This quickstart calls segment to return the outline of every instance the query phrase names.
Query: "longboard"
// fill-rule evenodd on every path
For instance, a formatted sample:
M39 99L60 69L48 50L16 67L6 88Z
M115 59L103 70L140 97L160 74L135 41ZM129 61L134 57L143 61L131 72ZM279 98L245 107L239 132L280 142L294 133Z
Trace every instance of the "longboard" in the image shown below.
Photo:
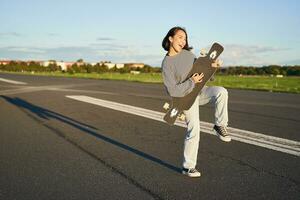
M212 67L211 65L219 56L223 51L224 47L218 43L214 43L207 54L203 57L198 57L200 58L196 59L191 70L188 75L187 74L186 80L190 78L193 74L197 73L199 74L203 73L204 75L202 82L196 84L194 88L190 93L183 97L171 97L171 105L165 115L163 119L170 125L173 125L175 122L177 117L182 114L184 110L188 110L191 107L195 100L198 95L207 82L213 76L217 69L216 67Z

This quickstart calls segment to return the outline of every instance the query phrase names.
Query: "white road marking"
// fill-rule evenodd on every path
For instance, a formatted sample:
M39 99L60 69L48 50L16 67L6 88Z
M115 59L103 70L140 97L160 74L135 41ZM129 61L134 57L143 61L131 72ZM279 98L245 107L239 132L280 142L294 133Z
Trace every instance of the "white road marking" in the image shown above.
M14 84L23 85L24 85L28 83L17 81L12 80L1 78L0 77L0 81L1 81Z
M253 132L229 127L228 130L229 133L232 137L232 139L237 141L262 147L273 150L293 155L300 156L300 142L281 138ZM163 117L165 113L142 108L124 104L114 102L95 98L87 96L77 95L68 95L65 97L80 101L96 105L115 110L128 113L163 122ZM212 130L213 124L206 122L200 122L201 131L210 134L214 134ZM180 121L176 121L175 125L182 127L186 127L185 122Z
M23 87L21 88L4 90L0 91L0 95L8 95L26 93L35 92L48 90L49 91L58 91L71 92L90 93L102 94L111 95L119 95L116 93L100 91L85 90L81 90L69 89L67 88L78 86L74 84L72 85L63 85L37 86ZM95 84L83 84L85 85L79 84L81 85L77 84L80 86L97 85ZM16 86L14 87L19 87L17 86Z

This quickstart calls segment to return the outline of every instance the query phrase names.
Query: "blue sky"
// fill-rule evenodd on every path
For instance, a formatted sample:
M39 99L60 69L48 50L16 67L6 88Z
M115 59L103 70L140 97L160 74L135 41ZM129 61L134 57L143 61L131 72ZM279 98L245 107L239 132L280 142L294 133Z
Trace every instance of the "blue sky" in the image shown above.
M194 47L193 51L197 56L202 48L208 48L215 40L224 45L225 49L222 58L225 66L234 65L250 65L259 66L271 64L300 64L300 0L254 0L250 1L236 0L229 0L225 1L219 0L211 1L193 0L189 1L133 0L122 1L112 0L107 1L95 0L25 0L0 0L0 59L43 60L56 59L54 60L75 61L80 58L90 62L96 62L104 60L109 60L113 62L142 62L159 67L166 52L161 48L161 41L170 28L177 25L185 27L188 33L190 45Z

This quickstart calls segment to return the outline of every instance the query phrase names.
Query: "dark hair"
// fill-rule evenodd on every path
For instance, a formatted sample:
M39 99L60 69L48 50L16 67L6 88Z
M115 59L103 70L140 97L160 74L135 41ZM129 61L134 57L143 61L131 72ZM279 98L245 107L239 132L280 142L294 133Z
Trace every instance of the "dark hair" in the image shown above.
M188 45L188 36L186 31L185 28L177 26L172 28L168 31L167 35L164 38L162 42L162 48L163 46L164 50L169 51L170 45L169 37L171 36L172 38L177 32L177 31L181 30L185 33L186 37L186 43L184 47L183 48L183 49L190 50L193 48Z

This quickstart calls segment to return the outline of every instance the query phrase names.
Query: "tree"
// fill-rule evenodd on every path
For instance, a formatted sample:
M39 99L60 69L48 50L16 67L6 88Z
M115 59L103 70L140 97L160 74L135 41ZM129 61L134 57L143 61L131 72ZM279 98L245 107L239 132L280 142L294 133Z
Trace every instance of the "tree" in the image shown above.
M84 63L84 60L81 58L76 61L79 63Z
M60 71L61 69L61 67L56 65L56 63L52 63L48 65L47 69L50 71Z

